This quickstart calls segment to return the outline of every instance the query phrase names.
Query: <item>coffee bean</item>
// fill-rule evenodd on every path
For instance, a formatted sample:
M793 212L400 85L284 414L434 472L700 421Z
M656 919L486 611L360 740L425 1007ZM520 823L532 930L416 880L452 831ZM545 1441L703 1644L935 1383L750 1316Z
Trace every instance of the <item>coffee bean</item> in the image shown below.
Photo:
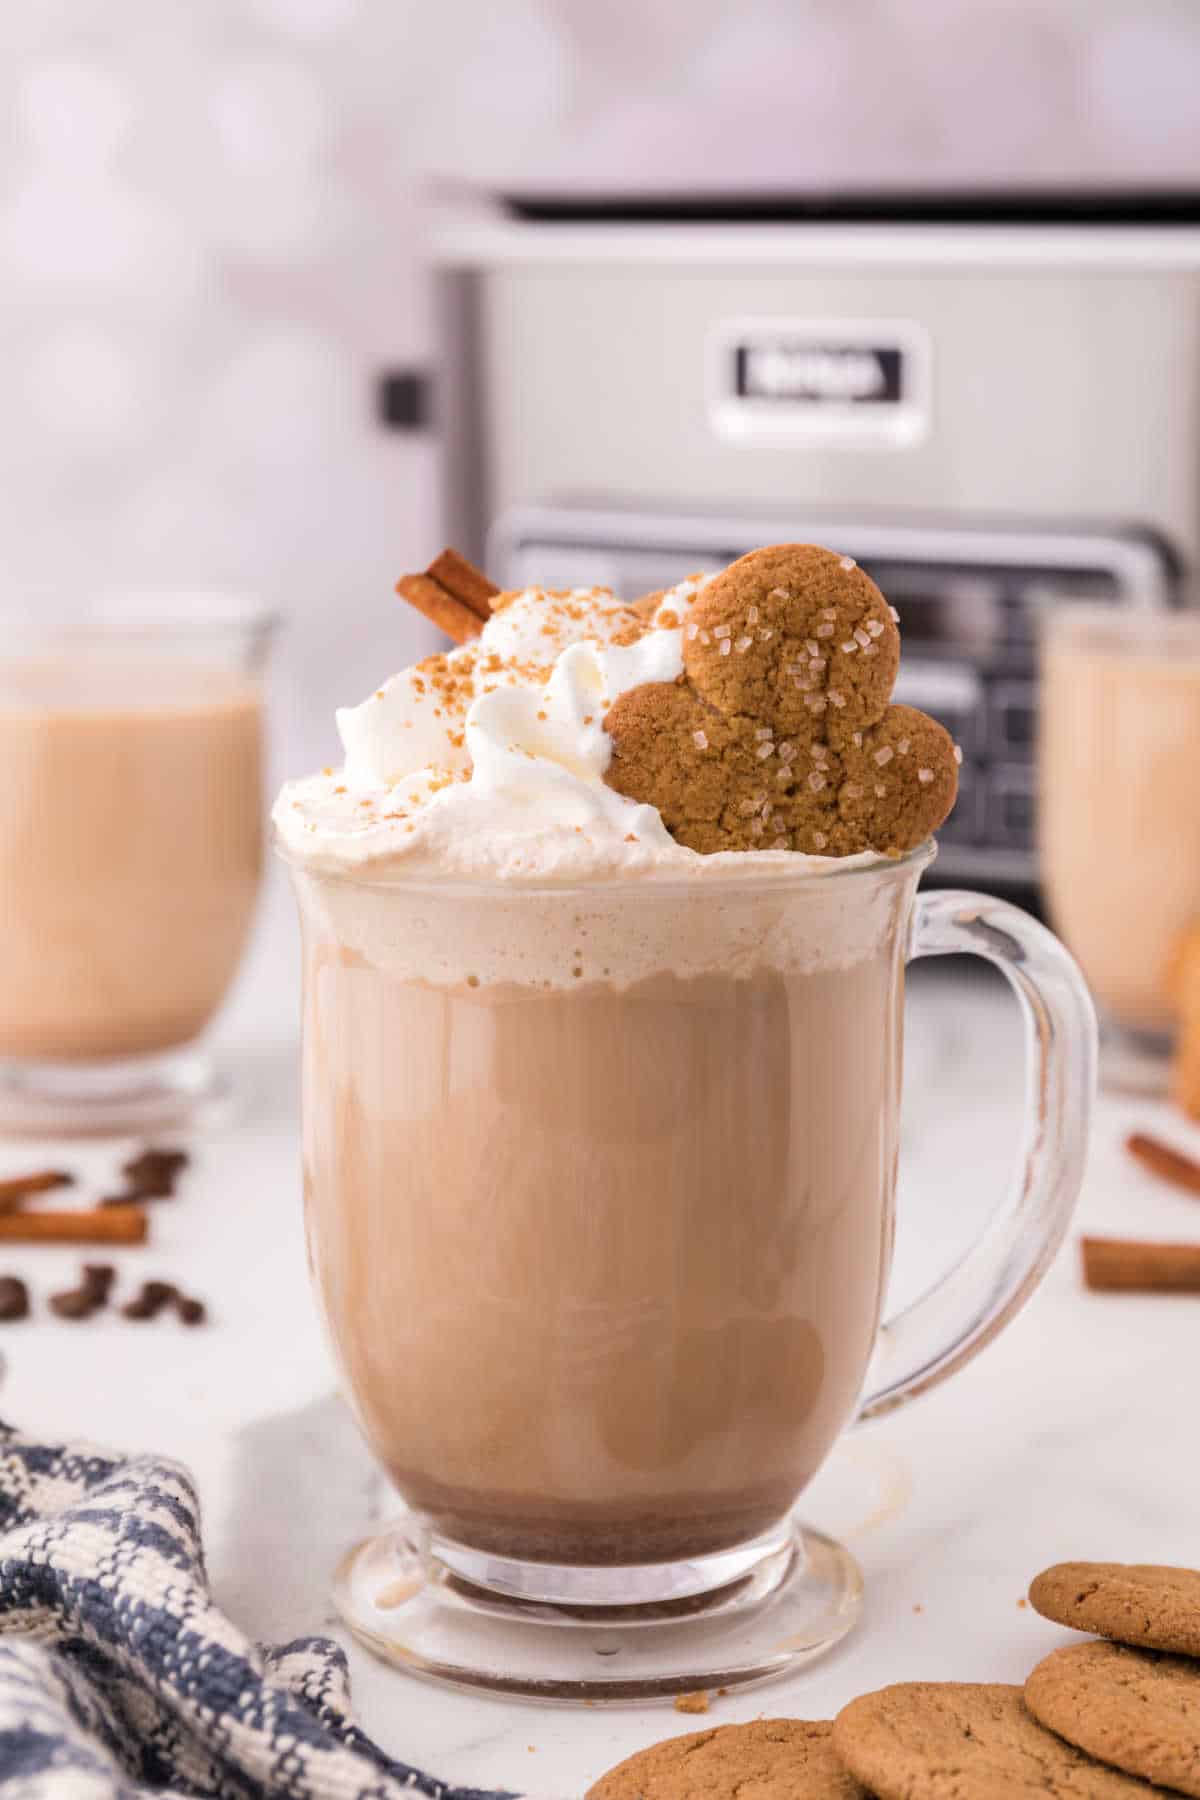
M196 1298L185 1295L173 1283L152 1279L143 1282L137 1294L121 1308L122 1316L137 1321L155 1319L165 1308L172 1307L183 1324L193 1326L206 1322L207 1312L203 1302Z
M87 1318L99 1309L99 1303L88 1289L82 1288L51 1295L48 1302L51 1311L57 1316L65 1319L76 1320Z
M106 1306L116 1272L114 1266L109 1264L83 1264L78 1289L65 1291L51 1296L48 1303L52 1311L59 1317L75 1320L89 1317Z
M154 1319L169 1303L176 1299L177 1291L173 1285L159 1280L148 1280L143 1283L137 1295L122 1307L122 1315L132 1320Z
M146 1149L121 1167L127 1183L126 1191L105 1197L98 1203L105 1208L174 1197L176 1179L190 1161L187 1154L178 1150Z
M106 1304L116 1275L115 1266L108 1264L84 1264L82 1270L82 1280L81 1285L84 1291L89 1292L100 1306Z
M0 1280L0 1322L13 1322L27 1317L30 1310L28 1290L26 1284L15 1276L2 1276Z
M189 1157L183 1151L148 1149L122 1166L122 1171L130 1184L143 1194L161 1196L171 1193L178 1175L188 1166Z

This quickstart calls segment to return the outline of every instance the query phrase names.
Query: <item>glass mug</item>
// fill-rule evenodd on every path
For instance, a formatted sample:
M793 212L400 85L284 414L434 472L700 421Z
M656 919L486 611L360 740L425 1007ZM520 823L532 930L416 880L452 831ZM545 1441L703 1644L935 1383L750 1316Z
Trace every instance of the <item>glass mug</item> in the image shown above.
M354 1632L401 1666L467 1685L554 1698L628 1698L757 1680L833 1644L857 1617L862 1583L849 1553L794 1518L794 1504L848 1424L886 1412L960 1368L1017 1312L1042 1276L1066 1228L1081 1180L1094 1078L1095 1026L1088 993L1069 955L1038 922L999 900L957 892L915 894L934 847L904 857L809 871L544 889L324 874L293 865L304 951L303 1137L307 1232L315 1284L349 1398L368 1442L410 1509L403 1520L349 1554L336 1580L336 1602ZM967 951L997 964L1016 990L1027 1018L1028 1104L1014 1184L975 1247L926 1297L881 1325L892 1250L905 960Z
M198 1122L224 1097L209 1060L195 1045L234 977L247 937L261 878L264 708L261 677L275 622L256 608L217 594L158 594L27 601L7 608L0 662L0 1129L25 1132L125 1132Z
M1200 811L1194 801L1194 772L1200 760L1200 615L1192 607L1167 614L1061 598L1049 600L1042 615L1039 723L1039 852L1050 916L1079 961L1099 1004L1104 1027L1102 1073L1113 1086L1157 1090L1165 1084L1174 1013L1170 990L1171 964L1184 931L1200 923Z

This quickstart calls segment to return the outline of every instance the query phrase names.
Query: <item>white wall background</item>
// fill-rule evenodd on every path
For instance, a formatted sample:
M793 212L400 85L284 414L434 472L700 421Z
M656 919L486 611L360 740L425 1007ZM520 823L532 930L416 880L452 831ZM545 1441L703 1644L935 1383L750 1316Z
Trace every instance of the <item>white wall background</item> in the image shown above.
M265 596L290 618L277 692L281 761L294 768L332 754L331 709L412 655L421 632L390 594L394 575L439 547L431 447L374 426L371 389L377 369L423 354L420 172L431 167L481 179L608 181L652 168L662 181L809 182L1200 179L1200 10L1188 0L967 0L270 0L8 0L0 9L0 95L7 127L0 173L0 596L57 583L227 583Z

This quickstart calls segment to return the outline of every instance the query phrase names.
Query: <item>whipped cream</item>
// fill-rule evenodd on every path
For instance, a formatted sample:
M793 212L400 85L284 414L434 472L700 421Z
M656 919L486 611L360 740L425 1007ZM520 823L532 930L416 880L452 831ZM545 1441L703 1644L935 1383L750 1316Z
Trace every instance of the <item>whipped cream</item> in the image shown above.
M324 872L370 872L372 879L435 874L523 881L604 880L631 874L744 871L749 863L798 869L830 861L770 850L701 856L673 841L656 809L619 795L603 781L613 749L602 719L619 695L647 682L673 682L682 672L682 636L688 613L709 577L692 577L665 593L649 622L604 588L551 592L532 588L504 598L477 640L397 673L359 706L338 710L337 723L344 751L344 766L285 785L272 813L282 849L295 861Z

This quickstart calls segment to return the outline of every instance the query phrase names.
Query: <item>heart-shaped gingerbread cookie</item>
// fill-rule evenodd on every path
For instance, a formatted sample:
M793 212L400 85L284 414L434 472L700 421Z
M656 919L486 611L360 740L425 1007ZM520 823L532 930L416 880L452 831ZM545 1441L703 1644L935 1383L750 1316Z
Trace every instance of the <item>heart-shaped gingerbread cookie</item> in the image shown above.
M777 848L839 857L867 850L899 855L924 841L948 816L957 793L957 752L944 727L916 709L890 703L901 651L895 614L871 579L849 558L813 545L780 545L757 550L731 565L701 590L683 626L684 673L678 682L645 684L616 699L603 722L614 746L606 781L620 794L656 806L674 839L700 853Z

